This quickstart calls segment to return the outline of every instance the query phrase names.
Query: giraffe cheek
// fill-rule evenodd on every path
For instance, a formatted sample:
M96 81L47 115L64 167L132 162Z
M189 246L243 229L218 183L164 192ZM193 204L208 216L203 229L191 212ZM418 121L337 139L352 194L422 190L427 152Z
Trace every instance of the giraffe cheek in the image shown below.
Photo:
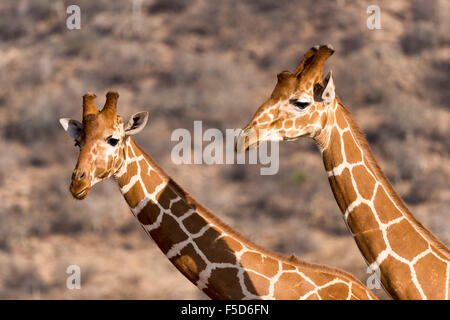
M287 130L286 136L291 139L296 138L298 136L299 132L300 131L294 130L289 130L288 132Z
M109 177L109 173L111 168L110 165L110 161L108 160L104 160L106 161L99 161L97 162L95 167L96 167L95 171L93 173L93 180L95 180L97 182L104 180L104 179Z
M328 118L327 120L327 118L326 113L322 113L320 119L320 124L323 129L326 126Z
M283 122L280 120L276 120L278 121L273 122L271 125L270 129L277 130L281 129L283 126Z
M315 111L315 112L312 113L310 117L309 122L310 124L314 124L319 122L319 113Z
M103 168L97 168L95 171L94 175L95 179L97 179L101 180L105 178L106 172Z
M112 169L114 166L116 161L114 160L118 158L116 157L110 156L109 158L108 156L106 167L108 171Z
M309 116L305 115L300 117L295 120L295 128L300 129L304 128L307 123L308 117Z

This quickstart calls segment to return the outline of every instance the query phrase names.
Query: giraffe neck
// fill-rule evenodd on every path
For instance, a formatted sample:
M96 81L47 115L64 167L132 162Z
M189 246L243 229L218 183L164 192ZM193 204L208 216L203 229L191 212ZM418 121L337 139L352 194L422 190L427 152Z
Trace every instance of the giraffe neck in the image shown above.
M210 297L216 299L347 299L377 299L360 281L349 274L336 269L304 263L293 258L289 259L264 250L244 238L223 223L176 184L131 138L127 138L125 147L126 161L125 165L115 176L120 188L132 212L144 229L154 240L160 249L182 274Z
M449 299L450 256L448 248L438 240L420 222L415 219L378 166L363 135L353 120L349 111L338 101L329 116L327 129L318 142L333 193L359 248L372 270L379 269L384 287L394 298L409 299Z

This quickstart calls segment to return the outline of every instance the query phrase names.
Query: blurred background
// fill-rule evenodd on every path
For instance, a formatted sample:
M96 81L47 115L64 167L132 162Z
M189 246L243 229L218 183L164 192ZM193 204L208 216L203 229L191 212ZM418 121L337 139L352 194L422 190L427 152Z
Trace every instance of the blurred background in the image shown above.
M119 112L126 120L134 112L145 110L150 112L150 123L135 139L183 187L226 222L259 245L309 261L343 268L365 282L368 276L365 263L346 228L329 186L319 152L310 139L280 144L280 170L276 176L260 176L259 165L175 165L170 161L172 131L177 128L193 129L193 120L203 120L203 128L242 128L260 105L268 98L276 82L276 73L293 69L312 45L331 43L337 50L326 66L333 71L337 93L350 110L365 133L380 165L417 218L446 244L450 245L450 106L450 2L442 0L353 1L279 0L231 1L180 0L106 1L2 0L0 7L0 298L15 299L129 298L142 299L204 299L204 295L175 269L133 218L113 180L95 186L85 201L75 201L67 190L79 151L58 124L59 117L81 118L81 96L88 91L96 92L98 105L102 107L107 90L116 90L120 93ZM68 30L66 26L66 7L75 3L81 7L81 30ZM81 266L81 290L68 290L66 268L73 264ZM373 4L381 7L381 30L369 30L366 25L368 6ZM382 290L374 290L375 295L386 298Z

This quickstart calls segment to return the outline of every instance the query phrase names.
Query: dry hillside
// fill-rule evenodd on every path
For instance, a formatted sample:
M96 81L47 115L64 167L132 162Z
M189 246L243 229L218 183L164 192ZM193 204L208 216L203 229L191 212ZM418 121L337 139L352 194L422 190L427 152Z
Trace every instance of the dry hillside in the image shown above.
M182 277L133 219L114 182L108 181L95 186L87 200L75 202L68 190L78 151L59 125L59 117L81 118L81 96L88 91L95 92L101 105L107 90L114 89L120 93L119 113L127 119L134 111L147 110L150 114L149 126L135 138L174 179L221 218L258 244L286 254L294 253L304 260L336 266L353 273L365 282L366 266L345 226L328 184L319 153L313 142L305 139L280 145L280 170L276 176L261 176L257 165L176 165L171 162L171 132L178 127L193 130L193 120L203 120L203 128L242 128L273 89L278 71L293 69L306 50L316 44L332 43L337 51L326 66L333 71L337 92L363 129L382 168L415 215L445 243L450 245L450 90L450 1L416 0L376 1L381 9L382 30L368 30L366 8L374 1L202 0L144 0L140 11L133 12L133 1L100 1L2 0L0 7L0 298L64 298L110 298L169 299L206 298L195 287ZM72 264L80 265L82 272L82 290L66 290L66 267ZM81 30L67 30L65 9L70 4L79 4L82 15ZM386 297L382 290L375 290L377 296Z

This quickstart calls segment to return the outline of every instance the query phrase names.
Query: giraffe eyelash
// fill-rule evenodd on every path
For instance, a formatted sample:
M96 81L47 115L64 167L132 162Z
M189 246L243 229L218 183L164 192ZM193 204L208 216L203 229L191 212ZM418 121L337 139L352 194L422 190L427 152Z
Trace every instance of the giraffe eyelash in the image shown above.
M296 99L292 99L288 102L296 107L303 110L303 109L307 108L310 104L310 102L302 101Z
M106 140L106 141L109 145L113 146L113 147L117 145L119 141L119 139L112 137L114 136L109 136Z

